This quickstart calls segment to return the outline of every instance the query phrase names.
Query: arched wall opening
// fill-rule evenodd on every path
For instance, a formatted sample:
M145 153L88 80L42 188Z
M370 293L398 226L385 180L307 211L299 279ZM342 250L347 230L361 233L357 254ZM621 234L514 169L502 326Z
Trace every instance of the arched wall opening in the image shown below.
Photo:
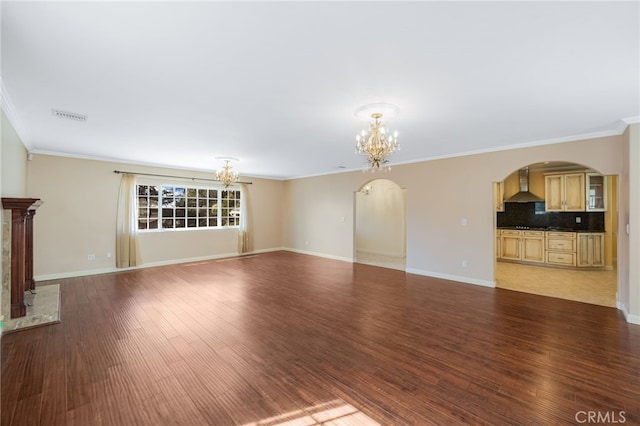
M616 307L619 281L617 267L618 239L618 175L603 175L589 166L570 162L546 161L541 163L524 165L507 176L503 181L494 183L494 227L496 231L494 270L497 287ZM513 202L527 197L521 196L527 190L534 198L525 202Z
M364 184L355 192L354 237L354 258L357 263L363 263L403 270L406 268L406 191L389 179L375 179Z

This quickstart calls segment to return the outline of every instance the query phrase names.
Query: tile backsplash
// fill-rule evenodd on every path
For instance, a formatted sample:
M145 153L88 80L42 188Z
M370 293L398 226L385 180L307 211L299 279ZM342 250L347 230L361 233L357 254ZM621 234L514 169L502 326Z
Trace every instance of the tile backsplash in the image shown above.
M545 202L532 202L528 203L504 203L504 212L497 212L497 228L509 227L526 226L532 228L565 228L577 231L584 231L605 232L604 212L545 212ZM580 223L576 223L576 218L579 218Z

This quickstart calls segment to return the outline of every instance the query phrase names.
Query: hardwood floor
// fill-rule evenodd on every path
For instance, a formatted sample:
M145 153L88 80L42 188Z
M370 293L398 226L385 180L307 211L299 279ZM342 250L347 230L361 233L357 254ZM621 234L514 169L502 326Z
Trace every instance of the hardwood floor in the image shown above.
M401 271L283 252L277 252L240 258L170 266L58 281L62 290L61 323L2 336L2 425L225 425L242 424L359 425L446 424L527 425L575 424L590 411L632 424L640 424L640 326L628 325L616 309L506 290L486 288L408 274Z

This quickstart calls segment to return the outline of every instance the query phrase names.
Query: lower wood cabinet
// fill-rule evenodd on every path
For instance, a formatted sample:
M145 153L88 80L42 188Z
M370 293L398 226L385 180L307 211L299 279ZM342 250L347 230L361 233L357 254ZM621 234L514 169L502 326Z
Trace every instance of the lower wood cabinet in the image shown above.
M577 238L577 267L601 267L605 266L604 259L604 233L578 233Z
M521 246L520 242L521 236L521 231L513 230L502 230L500 240L500 258L510 260L521 260Z
M604 256L605 232L566 232L502 229L496 231L496 257L501 260L525 262L530 263L543 263L551 266L576 267L586 267L601 268L605 266Z
M546 261L545 254L545 231L522 231L522 249L521 260L531 262L543 263Z
M499 241L500 254L499 258L509 260L518 260L522 261L544 263L545 259L544 231L530 231L508 230L502 230L500 234L500 243Z
M546 263L553 265L566 266L576 266L576 232L550 232L546 231Z
M552 265L569 266L576 266L576 253L551 252L547 252L547 263Z

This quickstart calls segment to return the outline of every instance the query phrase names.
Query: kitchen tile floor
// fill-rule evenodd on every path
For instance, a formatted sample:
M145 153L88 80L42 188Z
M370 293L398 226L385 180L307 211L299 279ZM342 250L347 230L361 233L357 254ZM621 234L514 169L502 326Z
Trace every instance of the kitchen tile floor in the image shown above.
M606 271L597 271L574 270L525 265L505 262L496 262L496 286L500 288L547 296L616 308L617 274L616 270Z
M617 271L581 270L575 270L526 265L506 262L496 262L496 286L500 288L582 302L616 308L617 276ZM405 270L405 259L367 253L357 252L356 262L394 269Z
M388 256L379 254L375 254L364 252L357 250L356 253L356 262L370 265L383 267L393 269L402 270L406 270L406 257L402 257Z

